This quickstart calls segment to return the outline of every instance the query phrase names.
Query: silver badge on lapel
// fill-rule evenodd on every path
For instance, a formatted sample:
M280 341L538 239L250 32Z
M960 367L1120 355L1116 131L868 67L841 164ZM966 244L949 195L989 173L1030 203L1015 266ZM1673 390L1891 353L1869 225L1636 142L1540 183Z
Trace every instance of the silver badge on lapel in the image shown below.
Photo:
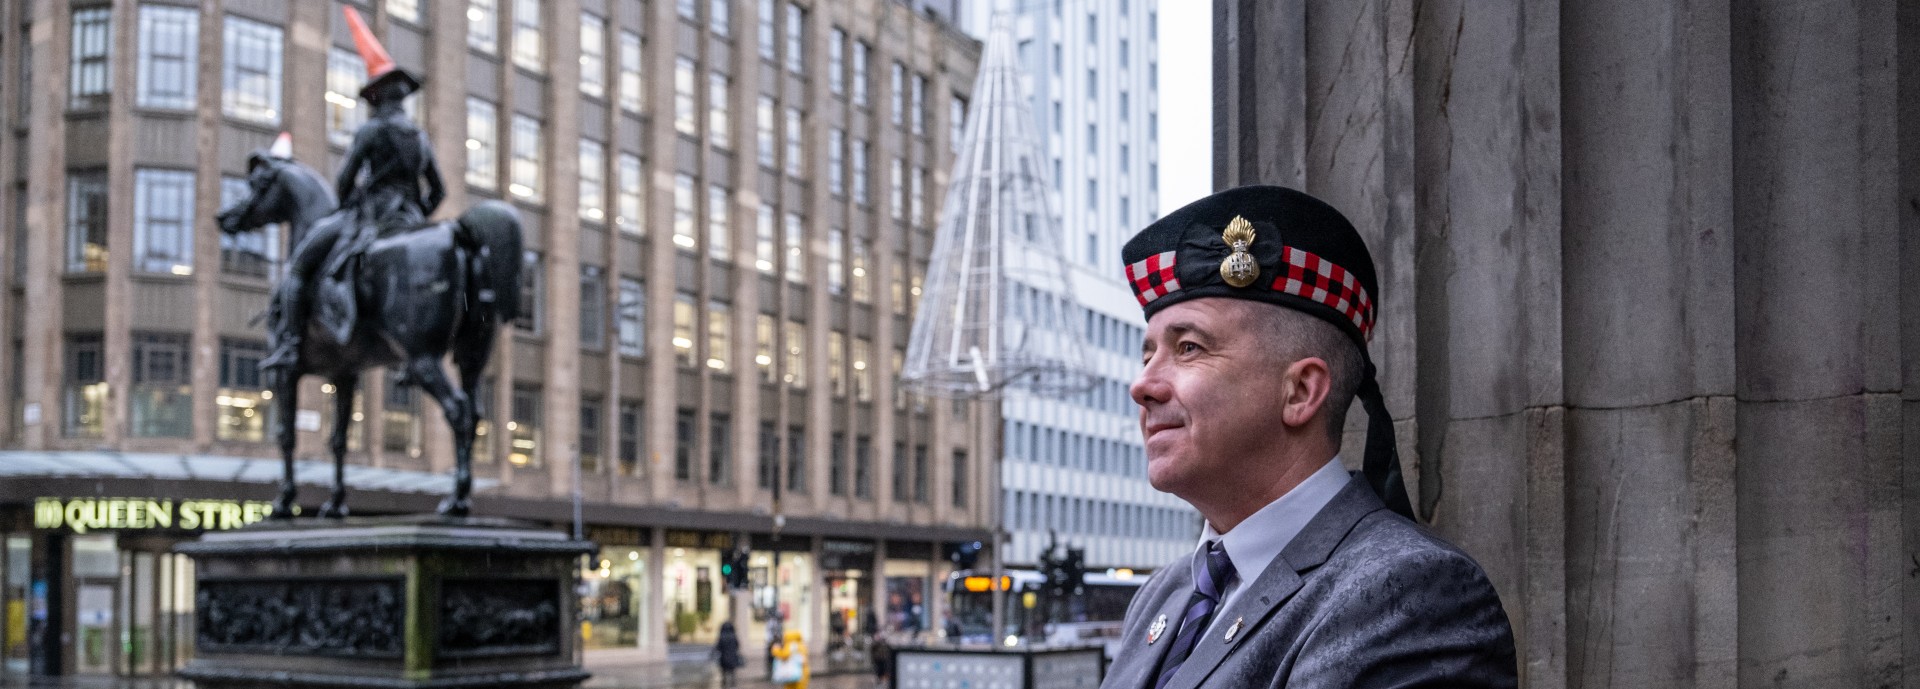
M1244 617L1237 617L1233 623L1226 631L1223 640L1229 642L1233 641L1238 632L1241 628Z
M1165 630L1167 622L1167 617L1164 613L1156 618L1147 631L1147 643L1150 645L1156 642Z

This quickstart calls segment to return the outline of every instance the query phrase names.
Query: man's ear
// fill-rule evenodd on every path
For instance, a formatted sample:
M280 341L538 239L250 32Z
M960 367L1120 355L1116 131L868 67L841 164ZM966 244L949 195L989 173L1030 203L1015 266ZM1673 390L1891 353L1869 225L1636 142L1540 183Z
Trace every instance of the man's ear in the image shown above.
M1313 423L1324 406L1331 389L1331 377L1329 367L1323 359L1316 357L1305 357L1288 366L1284 380L1281 401L1283 405L1283 423L1291 429L1302 429Z

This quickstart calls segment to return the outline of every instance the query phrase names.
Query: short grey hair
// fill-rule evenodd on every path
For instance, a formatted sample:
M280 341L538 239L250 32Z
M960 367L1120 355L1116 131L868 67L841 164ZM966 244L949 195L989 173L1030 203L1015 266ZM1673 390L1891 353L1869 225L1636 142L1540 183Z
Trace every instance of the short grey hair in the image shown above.
M1261 305L1251 309L1251 327L1269 346L1278 366L1284 367L1304 358L1317 357L1325 361L1330 372L1331 386L1323 407L1328 424L1327 430L1336 448L1340 446L1346 418L1364 375L1364 357L1350 335L1333 324L1307 313L1275 305Z

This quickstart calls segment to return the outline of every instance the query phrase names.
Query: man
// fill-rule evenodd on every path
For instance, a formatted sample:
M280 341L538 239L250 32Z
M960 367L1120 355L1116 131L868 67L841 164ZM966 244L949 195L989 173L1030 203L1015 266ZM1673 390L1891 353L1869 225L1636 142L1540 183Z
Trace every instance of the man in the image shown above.
M1130 391L1139 406L1151 484L1190 502L1207 520L1195 555L1160 570L1135 597L1126 616L1120 652L1103 685L1115 689L1210 687L1513 687L1516 683L1515 652L1509 622L1485 573L1470 557L1414 522L1393 450L1392 428L1366 350L1379 294L1369 253L1351 224L1331 207L1303 193L1278 187L1244 187L1215 194L1176 211L1137 234L1122 250L1129 280L1147 316L1143 369ZM1349 478L1338 456L1346 409L1357 396L1370 416L1364 472Z
M360 93L371 108L370 116L357 130L336 181L337 193L345 213L343 218L317 224L307 237L294 248L287 274L277 287L284 313L277 323L274 351L259 364L263 370L291 368L296 363L313 300L305 288L341 239L349 240L348 256L383 232L420 226L445 197L445 188L426 135L401 109L405 98L419 89L419 79L393 62L353 7L344 7L345 14L370 78Z

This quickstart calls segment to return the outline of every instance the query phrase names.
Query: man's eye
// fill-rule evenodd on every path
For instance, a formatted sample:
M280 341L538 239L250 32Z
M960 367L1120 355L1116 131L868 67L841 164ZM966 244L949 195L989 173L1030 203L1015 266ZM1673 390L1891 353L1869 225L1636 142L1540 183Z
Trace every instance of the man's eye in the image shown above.
M1190 342L1183 342L1178 345L1182 354L1198 352L1200 348L1196 343Z

